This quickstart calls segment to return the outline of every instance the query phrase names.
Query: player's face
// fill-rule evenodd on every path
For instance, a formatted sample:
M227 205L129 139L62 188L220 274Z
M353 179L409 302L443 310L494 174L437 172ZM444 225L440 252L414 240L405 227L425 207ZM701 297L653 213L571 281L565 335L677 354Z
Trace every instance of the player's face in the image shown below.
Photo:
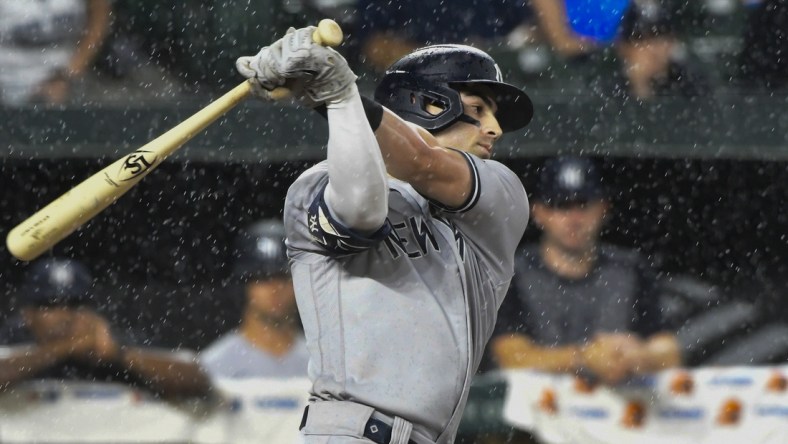
M561 207L552 207L536 202L533 207L533 217L535 221L542 229L547 241L557 247L569 252L582 253L587 251L595 245L602 227L608 206L607 202L599 200Z
M260 316L268 319L283 320L294 314L295 310L295 295L291 279L288 277L275 277L269 279L250 282L246 287L247 297L248 309Z
M441 146L449 147L473 154L484 159L490 158L494 148L494 143L500 138L502 131L496 118L497 106L491 99L481 93L460 92L465 114L480 122L480 126L459 121L434 135Z

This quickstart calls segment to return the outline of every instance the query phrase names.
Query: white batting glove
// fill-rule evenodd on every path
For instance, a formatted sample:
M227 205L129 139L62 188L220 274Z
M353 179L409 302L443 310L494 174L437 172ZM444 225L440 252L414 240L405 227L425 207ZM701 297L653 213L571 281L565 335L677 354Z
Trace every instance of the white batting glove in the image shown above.
M268 92L287 83L289 87L295 86L296 94L303 97L306 106L314 106L333 100L338 100L348 93L348 87L355 82L357 77L350 69L344 57L334 50L316 43L311 39L316 27L307 27L299 29L290 28L284 37L271 45L262 49L258 54L252 57L241 57L236 62L236 68L245 78L253 78L262 89L254 89L255 94L265 99L270 99Z

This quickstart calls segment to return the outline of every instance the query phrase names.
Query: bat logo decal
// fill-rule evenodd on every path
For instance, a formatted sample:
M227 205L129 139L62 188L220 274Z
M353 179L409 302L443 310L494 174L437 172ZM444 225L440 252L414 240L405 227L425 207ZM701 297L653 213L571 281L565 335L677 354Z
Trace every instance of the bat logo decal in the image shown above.
M143 175L155 165L158 157L155 153L145 150L137 150L126 157L118 173L117 179L120 181L129 181Z

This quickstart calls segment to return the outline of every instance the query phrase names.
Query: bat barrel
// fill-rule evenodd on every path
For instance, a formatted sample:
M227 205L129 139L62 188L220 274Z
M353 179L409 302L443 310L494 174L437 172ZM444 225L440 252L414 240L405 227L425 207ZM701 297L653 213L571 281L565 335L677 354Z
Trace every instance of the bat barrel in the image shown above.
M252 86L248 81L242 83L187 119L139 149L116 161L79 184L34 214L11 230L7 236L6 243L9 252L18 259L25 261L33 260L84 224L116 200L154 169L170 154L176 150L215 120L248 96Z
M9 252L15 257L24 261L33 260L111 204L160 164L163 159L176 150L219 117L248 96L252 85L247 81L239 85L181 123L144 146L93 175L40 210L10 231L6 240ZM342 43L343 33L338 24L330 19L324 19L318 25L313 37L317 43L329 46L336 46Z

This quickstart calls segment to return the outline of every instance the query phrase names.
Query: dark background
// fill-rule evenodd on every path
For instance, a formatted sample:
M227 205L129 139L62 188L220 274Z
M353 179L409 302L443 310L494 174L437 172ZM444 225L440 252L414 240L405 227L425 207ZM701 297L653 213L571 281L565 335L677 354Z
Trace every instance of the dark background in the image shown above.
M242 301L240 290L229 283L232 241L238 228L263 217L281 217L281 208L288 185L312 161L232 162L166 161L126 195L58 245L49 254L78 258L87 264L96 278L96 300L116 323L142 331L154 343L164 346L200 348L237 323ZM725 297L753 301L762 307L767 320L785 319L788 314L781 299L786 290L786 202L787 192L780 179L786 177L788 162L764 161L613 157L595 157L612 192L613 210L603 237L611 243L638 248L664 276L690 274L721 288ZM5 158L0 166L0 234L4 238L13 226L53 199L115 159L103 158L17 159ZM25 297L16 291L27 264L15 260L3 246L0 256L0 282L6 287L0 307L4 316L14 315L18 298ZM521 175L530 196L543 157L504 159L505 163ZM536 240L539 231L530 225L523 242Z

